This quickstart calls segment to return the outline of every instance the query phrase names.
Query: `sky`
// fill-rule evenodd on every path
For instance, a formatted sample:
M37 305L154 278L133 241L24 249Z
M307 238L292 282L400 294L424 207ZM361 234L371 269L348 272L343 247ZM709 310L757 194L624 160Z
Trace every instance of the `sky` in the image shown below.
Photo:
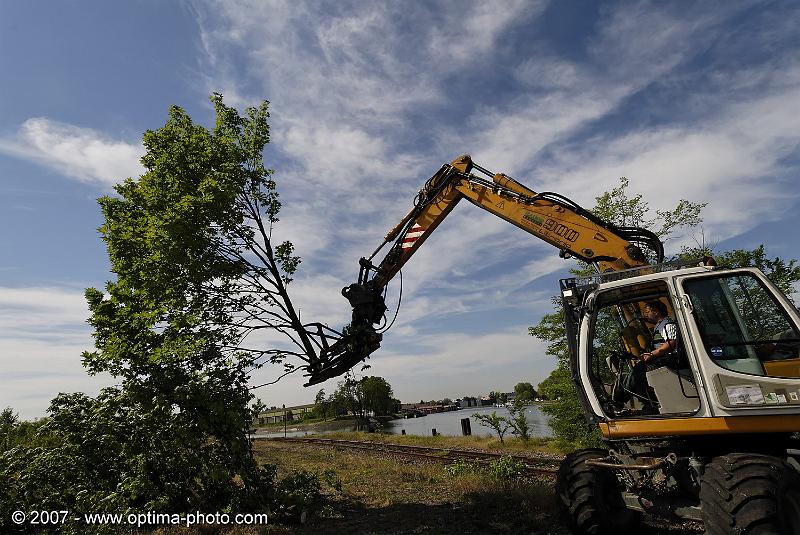
M800 158L800 4L788 1L644 2L547 1L303 2L297 1L141 2L3 2L0 18L0 312L0 407L11 406L24 418L42 417L56 393L82 391L93 394L116 379L85 374L80 355L93 346L83 291L114 279L97 228L103 223L96 198L113 192L114 183L141 174L142 133L165 124L169 105L181 105L198 124L212 125L211 92L240 109L270 100L271 141L264 153L266 165L274 170L283 206L275 238L292 240L303 262L289 290L304 319L343 327L351 312L339 290L357 278L359 256L368 256L410 207L415 193L440 166L465 153L487 169L508 174L537 191L556 191L587 207L625 175L654 211L673 208L681 198L706 203L702 228L667 241L668 254L700 238L724 249L765 245L769 256L798 257L800 206L798 167ZM552 247L467 203L461 203L404 268L402 308L366 373L385 377L403 402L508 391L520 380L538 384L556 365L543 344L526 333L551 307L550 298L571 266ZM311 403L319 387L331 393L337 380L306 389L300 376L254 391L268 405ZM274 380L282 370L266 367L253 373L252 385ZM396 280L389 289L388 306L393 312L399 288Z

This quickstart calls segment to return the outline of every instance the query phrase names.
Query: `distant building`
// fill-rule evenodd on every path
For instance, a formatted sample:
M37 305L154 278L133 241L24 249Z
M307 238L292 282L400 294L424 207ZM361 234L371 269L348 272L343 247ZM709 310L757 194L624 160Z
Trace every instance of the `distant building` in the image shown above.
M461 408L468 408L478 406L478 399L474 397L466 397L456 400L456 404Z
M270 423L274 423L283 422L285 417L287 421L300 420L311 415L313 413L315 405L313 403L304 405L282 408L273 409L260 413L257 418L258 425L262 425Z

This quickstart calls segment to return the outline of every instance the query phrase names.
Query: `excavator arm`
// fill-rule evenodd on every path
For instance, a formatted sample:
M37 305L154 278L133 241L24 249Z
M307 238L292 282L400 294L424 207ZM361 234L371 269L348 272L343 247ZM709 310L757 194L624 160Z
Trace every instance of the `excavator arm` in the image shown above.
M650 231L633 227L617 227L602 220L561 195L549 192L537 193L504 174L491 172L474 163L467 154L443 166L420 190L410 211L385 237L382 243L369 258L361 258L358 281L341 290L353 308L352 322L344 331L344 336L308 368L310 379L307 385L315 384L343 373L370 355L380 345L381 335L374 326L380 324L386 311L383 295L386 286L460 201L464 199L558 248L564 258L571 256L596 265L601 272L617 271L649 264L643 248L647 249L660 262L663 258L663 246L657 236ZM390 242L390 249L377 265L372 260Z

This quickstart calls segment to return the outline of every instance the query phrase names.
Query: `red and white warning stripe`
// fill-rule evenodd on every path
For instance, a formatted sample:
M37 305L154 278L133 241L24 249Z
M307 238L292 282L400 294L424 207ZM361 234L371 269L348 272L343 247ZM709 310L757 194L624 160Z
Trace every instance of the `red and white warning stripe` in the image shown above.
M426 229L415 223L410 229L403 239L402 244L403 249L411 248L414 244L424 233Z

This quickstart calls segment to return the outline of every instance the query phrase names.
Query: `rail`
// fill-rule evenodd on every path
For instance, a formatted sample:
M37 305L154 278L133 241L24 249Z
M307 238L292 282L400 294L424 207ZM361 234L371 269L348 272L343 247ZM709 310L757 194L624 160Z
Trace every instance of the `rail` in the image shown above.
M510 455L496 452L468 450L453 448L441 448L422 446L405 445L380 442L333 439L311 438L304 437L292 438L275 437L271 438L255 439L283 442L305 443L318 445L388 453L449 464L455 461L464 461L479 464L486 464L503 457L510 457L524 464L527 475L542 475L554 477L561 459L557 458L540 458L523 455Z

